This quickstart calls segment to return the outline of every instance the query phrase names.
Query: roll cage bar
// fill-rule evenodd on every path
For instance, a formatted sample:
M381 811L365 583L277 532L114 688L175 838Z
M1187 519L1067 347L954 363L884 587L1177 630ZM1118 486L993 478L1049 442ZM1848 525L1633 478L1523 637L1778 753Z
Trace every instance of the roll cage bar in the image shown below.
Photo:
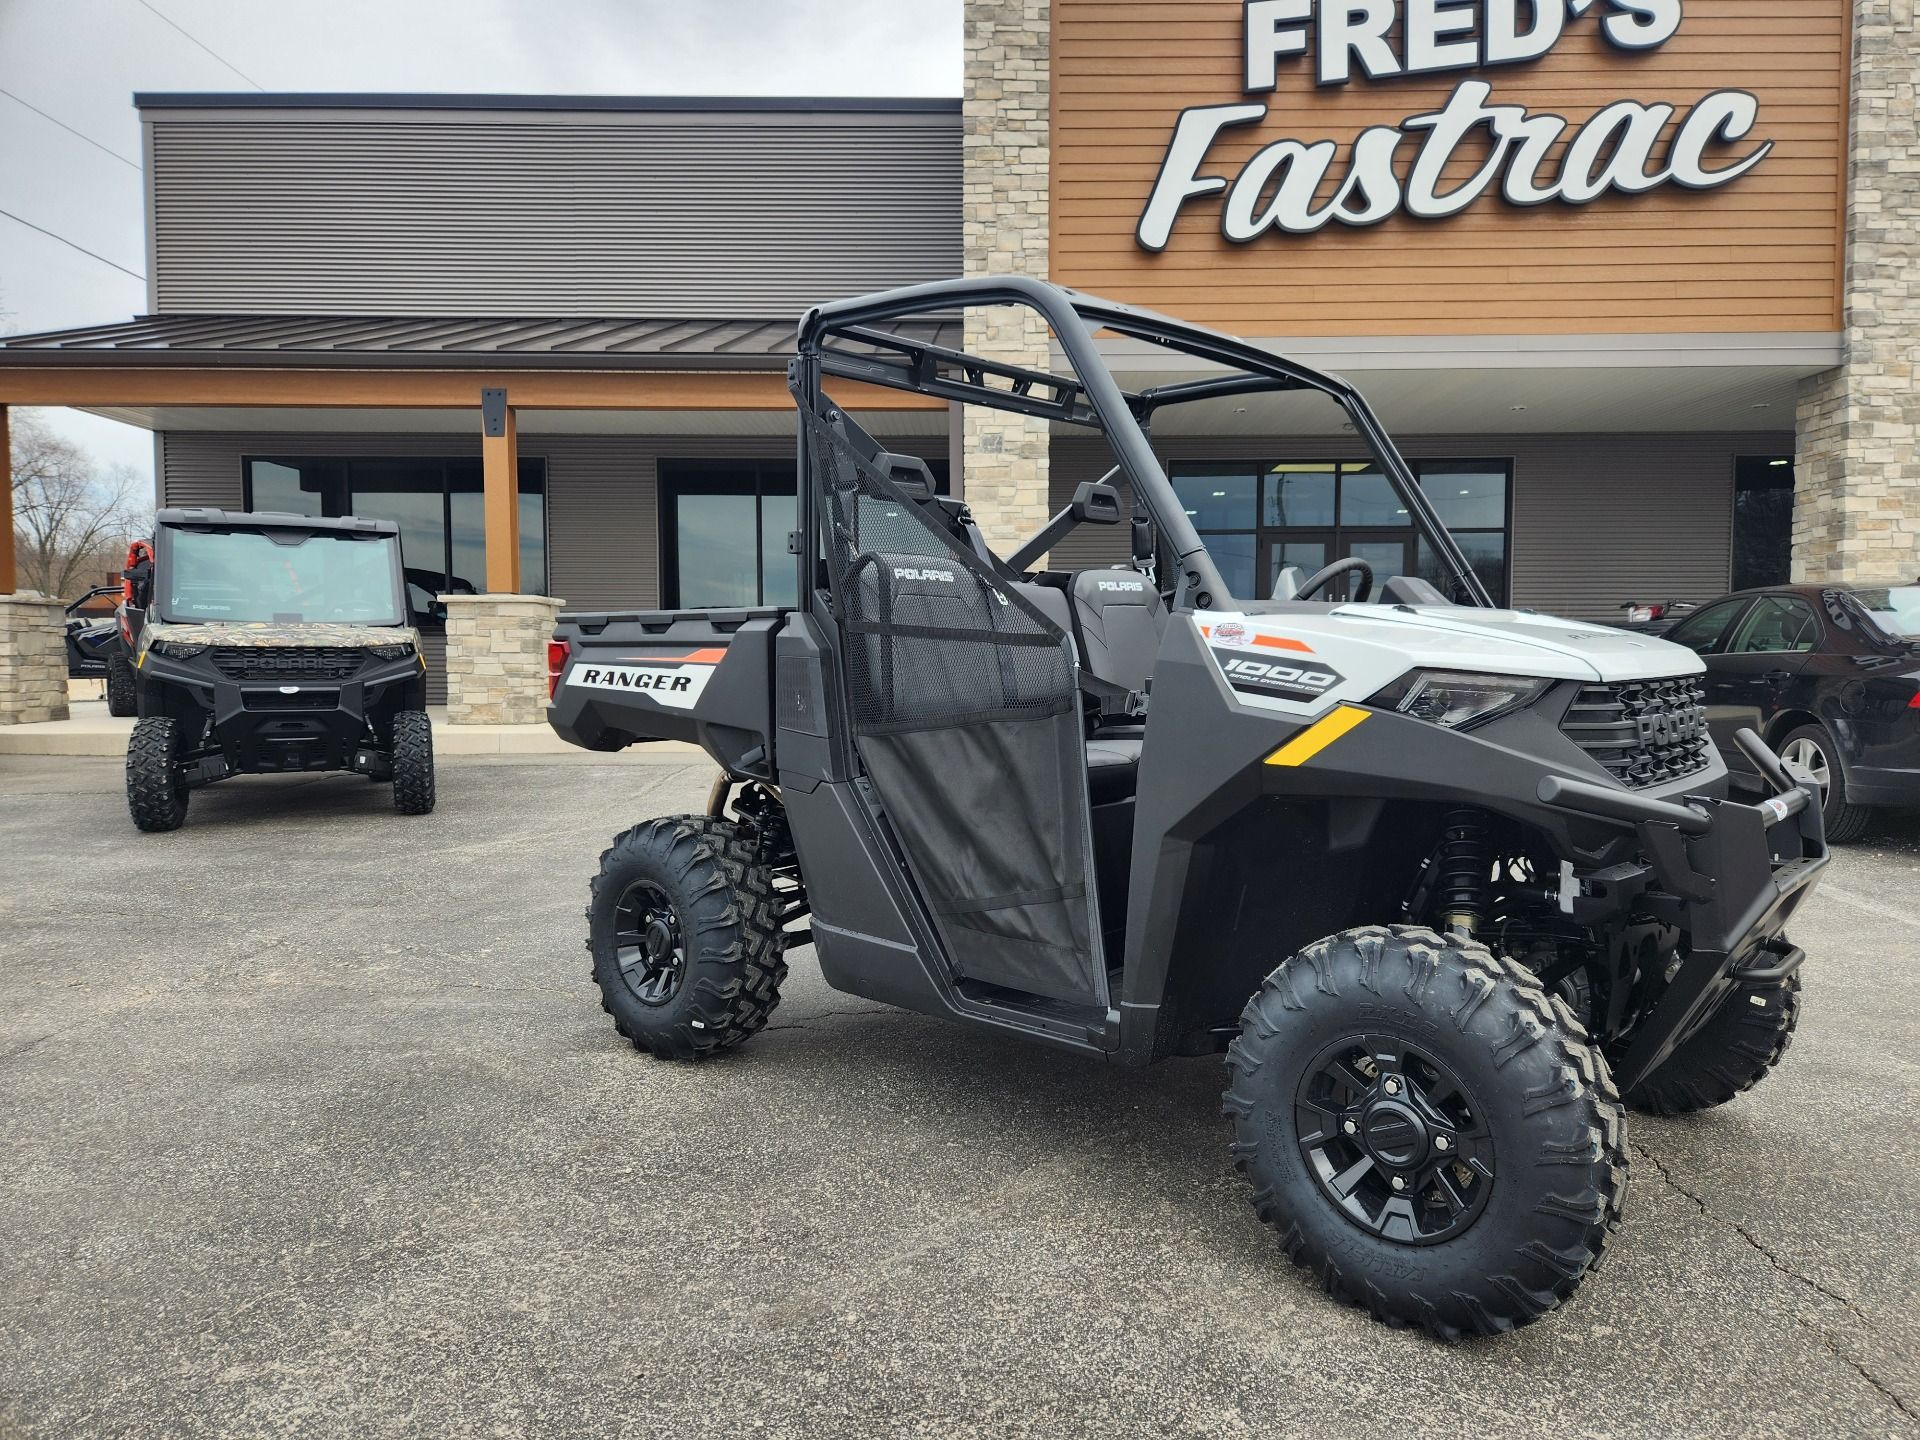
M832 376L1099 430L1175 558L1179 574L1173 601L1175 610L1216 609L1233 599L1149 443L1147 428L1155 411L1166 406L1251 393L1313 390L1338 403L1455 584L1476 605L1490 608L1494 602L1426 498L1411 470L1361 395L1349 383L1228 336L1023 276L949 279L816 306L803 317L790 383L798 403L819 415L831 406L822 382ZM897 320L988 305L1019 305L1040 313L1062 348L1074 378L994 361L874 327ZM1118 386L1093 337L1101 330L1153 343L1241 372L1126 392ZM812 485L801 485L802 562L819 551ZM800 430L802 474L811 475L808 427Z

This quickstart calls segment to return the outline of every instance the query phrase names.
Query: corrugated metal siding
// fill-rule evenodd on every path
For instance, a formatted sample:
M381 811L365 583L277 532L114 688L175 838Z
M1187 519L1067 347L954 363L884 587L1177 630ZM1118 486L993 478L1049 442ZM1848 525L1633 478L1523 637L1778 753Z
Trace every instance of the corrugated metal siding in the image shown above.
M216 116L151 112L155 309L191 313L725 317L795 316L822 299L950 276L961 270L961 133L957 114L807 117L597 116L566 120L409 114L315 116L244 112Z
M1612 620L1626 600L1712 597L1729 584L1734 462L1739 455L1791 454L1791 433L1737 434L1443 437L1408 437L1397 442L1409 458L1507 458L1514 468L1510 547L1511 603L1572 618ZM1352 437L1270 441L1182 439L1156 445L1163 458L1226 459L1294 454L1304 457L1342 458L1362 453ZM1067 504L1078 482L1098 478L1111 465L1103 446L1056 438L1052 447L1051 494L1055 509ZM1128 552L1125 527L1081 528L1055 550L1053 563L1064 568L1123 562Z

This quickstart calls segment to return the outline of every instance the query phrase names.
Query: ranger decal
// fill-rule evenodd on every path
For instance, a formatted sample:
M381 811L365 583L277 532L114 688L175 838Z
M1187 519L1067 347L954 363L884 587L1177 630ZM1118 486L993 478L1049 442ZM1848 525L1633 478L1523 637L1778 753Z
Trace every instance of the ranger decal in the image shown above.
M665 707L690 710L695 707L716 667L710 662L689 663L679 657L662 657L667 663L643 664L578 663L567 672L564 684L637 693Z

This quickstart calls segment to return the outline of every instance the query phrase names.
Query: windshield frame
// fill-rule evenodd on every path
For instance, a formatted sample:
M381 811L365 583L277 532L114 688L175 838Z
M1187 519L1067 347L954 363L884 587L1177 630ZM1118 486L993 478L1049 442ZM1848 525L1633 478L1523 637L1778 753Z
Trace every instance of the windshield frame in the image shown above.
M375 628L404 628L413 623L399 564L399 536L391 530L364 531L323 524L311 525L260 525L229 520L200 523L165 522L156 527L154 575L151 614L164 623L188 625L351 625ZM303 534L302 545L319 540L334 540L357 544L388 543L391 608L388 616L377 619L304 618L298 621L275 621L270 618L229 618L171 613L169 576L173 566L175 537L184 530L196 533L243 534L268 537L277 532Z

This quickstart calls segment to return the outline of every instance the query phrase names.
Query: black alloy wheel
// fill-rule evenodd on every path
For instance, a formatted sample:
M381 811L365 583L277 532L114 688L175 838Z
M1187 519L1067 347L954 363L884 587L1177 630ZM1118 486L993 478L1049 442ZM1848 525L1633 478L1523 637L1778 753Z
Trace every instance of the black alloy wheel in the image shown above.
M614 933L616 964L630 992L641 1004L658 1007L672 1001L686 975L686 948L678 916L664 890L649 881L637 880L626 886L617 902Z
M1331 1201L1355 1224L1385 1239L1415 1245L1433 1244L1463 1232L1484 1208L1495 1178L1493 1137L1477 1101L1448 1066L1407 1043L1387 1034L1366 1034L1339 1041L1323 1049L1301 1076L1296 1097L1297 1140L1303 1159Z

